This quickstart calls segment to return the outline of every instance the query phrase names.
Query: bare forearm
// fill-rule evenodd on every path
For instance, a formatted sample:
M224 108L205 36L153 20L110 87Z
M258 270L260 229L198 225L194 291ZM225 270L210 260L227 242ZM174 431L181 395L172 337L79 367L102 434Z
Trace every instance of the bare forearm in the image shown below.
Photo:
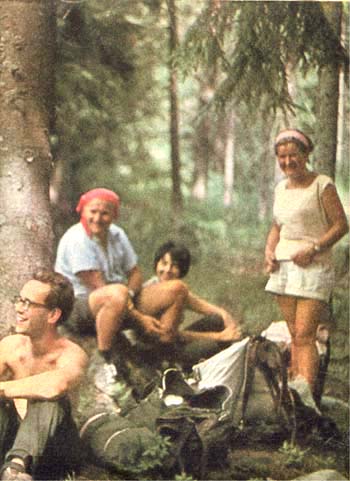
M266 241L265 252L266 253L274 253L276 247L279 241L280 234L280 230L278 226L274 223L271 228Z
M328 231L320 238L315 240L322 249L326 249L331 247L347 233L349 229L346 215L334 185L327 186L322 195L322 201L330 227Z
M145 321L146 315L145 315L138 310L133 306L132 307L129 311L129 315L133 318L132 319L136 321L138 325L143 326L143 325Z
M202 314L207 316L214 315L221 317L223 321L225 327L234 327L238 325L238 322L232 317L230 313L223 308L214 304L212 304L196 296L189 292L187 307L191 310L197 313Z
M231 342L239 340L241 337L241 332L239 327L234 325L230 325L219 331L213 331L201 332L188 330L184 330L179 332L179 337L186 342L189 342L199 340L210 340L218 342Z
M188 330L184 330L178 333L181 340L185 340L183 341L188 342L205 339L206 340L210 339L212 340L219 341L220 339L220 332L209 331L205 332L192 331Z
M147 315L137 310L134 306L128 311L131 316L143 330L146 334L155 337L159 338L162 333L159 320L152 316Z
M39 374L20 379L0 382L0 396L10 399L20 398L29 399L52 400L65 394L73 384L63 377L52 372L47 372L45 373Z
M139 293L142 287L142 275L140 270L137 266L129 272L128 279L128 289L132 291L132 292L136 294Z
M348 231L348 227L347 223L338 223L340 224L333 225L321 238L317 239L315 239L315 242L320 246L321 250L324 250L330 248L340 240Z

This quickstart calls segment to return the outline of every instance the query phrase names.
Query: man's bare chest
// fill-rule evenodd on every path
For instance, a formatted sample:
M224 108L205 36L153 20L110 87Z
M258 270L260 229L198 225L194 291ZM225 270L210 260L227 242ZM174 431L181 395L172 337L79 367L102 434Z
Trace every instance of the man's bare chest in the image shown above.
M20 379L26 377L31 376L52 370L57 367L57 355L53 354L48 354L35 356L30 353L23 353L12 357L14 358L10 360L9 365L10 370L12 373L12 379Z

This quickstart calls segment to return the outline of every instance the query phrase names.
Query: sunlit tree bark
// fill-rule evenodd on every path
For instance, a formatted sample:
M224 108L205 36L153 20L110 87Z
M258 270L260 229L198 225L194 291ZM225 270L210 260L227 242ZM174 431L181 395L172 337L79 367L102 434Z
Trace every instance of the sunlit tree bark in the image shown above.
M230 207L233 203L234 172L234 141L235 119L235 114L233 110L232 110L227 113L226 128L225 150L224 165L224 197L223 202L225 207Z
M49 202L49 179L52 166L52 158L49 141L49 133L53 118L54 67L55 61L55 17L54 2L50 0L1 0L0 5L0 60L1 64L0 77L0 97L1 101L0 118L0 192L1 200L0 233L0 328L1 334L7 330L14 318L14 311L10 300L35 270L52 267L53 239Z
M200 120L193 133L193 148L194 170L192 193L193 197L198 200L203 200L207 198L208 177L210 161L210 157L213 153L213 149L211 143L212 132L210 115L208 112L201 115ZM201 80L199 99L199 112L206 108L213 95L214 87L211 76L207 81Z
M175 0L167 0L169 16L169 35L170 57L170 132L171 154L172 176L172 202L174 218L177 222L180 220L183 204L181 188L181 179L180 170L181 166L180 159L179 136L178 102L177 83L177 75L176 68L172 62L172 56L178 44L177 20Z

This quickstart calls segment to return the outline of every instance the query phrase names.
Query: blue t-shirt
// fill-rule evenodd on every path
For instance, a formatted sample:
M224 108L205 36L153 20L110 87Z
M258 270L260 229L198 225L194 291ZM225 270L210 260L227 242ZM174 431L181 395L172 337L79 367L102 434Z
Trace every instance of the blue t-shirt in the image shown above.
M102 272L107 283L125 283L128 272L137 265L137 256L128 238L123 229L113 224L110 225L108 234L107 245L107 251L102 247L97 238L90 238L87 234L82 224L78 223L68 229L59 242L55 266L55 270L68 278L73 284L75 296L87 295L91 292L81 281L77 275L80 271L89 271L93 270Z

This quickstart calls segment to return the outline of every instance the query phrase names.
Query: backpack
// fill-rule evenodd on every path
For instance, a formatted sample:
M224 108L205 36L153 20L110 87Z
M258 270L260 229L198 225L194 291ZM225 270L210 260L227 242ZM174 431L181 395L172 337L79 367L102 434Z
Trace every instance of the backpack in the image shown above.
M169 476L184 472L191 475L195 478L202 479L206 478L208 468L212 465L214 459L216 465L223 464L226 460L227 455L234 429L231 418L224 406L231 394L230 389L221 385L198 390L191 387L180 370L172 368L164 372L162 380L162 396L165 406L161 414L156 421L156 428L159 435L167 437L170 441L170 446L168 454L163 463L163 474Z
M271 424L275 440L289 439L293 443L297 438L298 434L322 426L323 419L316 405L304 396L305 386L299 383L292 385L287 380L288 352L266 335L246 337L206 360L195 365L187 378L179 368L169 368L162 374L160 386L155 387L147 397L118 415L106 412L95 414L87 420L81 431L81 435L86 444L92 459L110 469L130 475L138 475L148 467L159 469L166 480L184 471L197 479L206 479L209 468L226 462L228 452L241 433L257 434L260 421ZM335 427L324 423L328 431ZM157 447L156 451L150 452L149 446ZM138 462L143 458L147 460L148 464Z

